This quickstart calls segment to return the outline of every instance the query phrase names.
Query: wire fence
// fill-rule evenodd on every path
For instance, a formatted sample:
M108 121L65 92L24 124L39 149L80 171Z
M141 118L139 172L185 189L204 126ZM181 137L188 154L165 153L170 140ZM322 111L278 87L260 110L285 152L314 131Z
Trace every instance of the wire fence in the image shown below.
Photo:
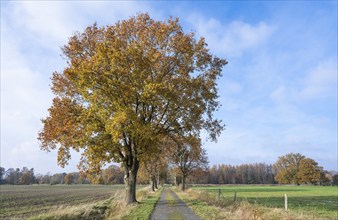
M229 192L229 190L220 189L205 189L203 193L207 196L209 200L214 200L219 206L224 207L232 205L240 204L242 202L247 202L270 208L276 208L295 211L301 213L308 212L319 214L324 214L328 212L337 212L338 208L338 197L326 196L321 196L315 195L306 197L302 196L298 196L290 195L286 192L280 192L278 196L276 195L270 196L265 193L258 192L254 192L246 193L248 192L235 191Z

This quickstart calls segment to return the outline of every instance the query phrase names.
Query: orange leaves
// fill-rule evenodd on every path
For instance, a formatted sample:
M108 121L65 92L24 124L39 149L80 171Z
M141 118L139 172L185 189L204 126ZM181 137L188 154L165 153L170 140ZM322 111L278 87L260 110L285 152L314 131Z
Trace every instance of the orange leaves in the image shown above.
M53 106L49 110L50 116L43 120L44 126L43 130L39 134L39 139L41 143L41 148L46 150L55 149L58 142L61 146L77 148L77 142L81 137L81 128L78 120L82 110L80 106L76 105L72 100L66 98L62 99L56 97L53 101Z
M178 19L170 18L166 21L155 21L147 14L139 14L110 26L99 27L95 24L86 28L82 33L76 33L63 48L63 53L68 61L68 65L62 72L53 74L52 81L52 90L56 97L49 111L49 116L42 121L44 126L38 137L42 148L47 150L59 148L58 162L62 165L69 159L69 149L73 148L77 150L82 149L84 159L82 167L87 169L99 167L103 163L113 161L124 161L125 165L146 158L140 155L157 154L160 146L159 142L163 137L173 135L188 141L192 148L198 144L188 138L190 134L197 138L202 127L215 139L223 127L220 122L212 118L212 113L218 108L216 80L221 74L222 68L227 61L213 56L209 52L203 39L196 40L193 33L184 33Z
M63 167L68 164L68 161L71 157L70 153L69 148L68 148L64 146L60 146L58 150L58 154L57 158L58 164L59 165L62 167Z
M319 167L317 162L312 159L308 158L307 158L300 160L299 169L299 173L298 171L297 176L299 179L300 183L306 184L308 183L315 184L319 184L323 175L322 174L323 170L322 167Z

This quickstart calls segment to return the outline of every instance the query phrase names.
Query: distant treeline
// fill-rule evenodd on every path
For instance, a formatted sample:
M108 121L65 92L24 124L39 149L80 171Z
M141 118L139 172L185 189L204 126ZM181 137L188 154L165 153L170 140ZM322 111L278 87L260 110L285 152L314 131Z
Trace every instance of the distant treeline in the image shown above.
M123 184L123 171L121 171L120 167L113 165L102 171L99 175L86 175L79 172L65 173L57 173L52 175L48 173L44 175L39 174L35 174L33 168L30 169L26 167L13 169L13 168L6 169L0 166L0 183L3 184L21 185L40 184L49 184L53 185L58 184Z
M202 170L198 171L192 175L189 180L193 183L210 184L275 184L276 182L274 178L275 176L273 166L263 163L257 163L255 164L246 164L235 166L222 164L217 166L215 165L203 172Z
M124 170L120 166L112 165L97 174L85 175L78 172L66 173L47 174L43 175L39 174L35 174L33 168L30 169L25 167L16 169L10 168L6 170L5 168L1 167L0 172L1 177L0 182L2 184L24 185L35 184L101 184L124 184ZM253 164L244 164L235 166L231 165L215 165L206 169L197 169L191 174L187 180L191 184L272 184L281 183L276 181L276 169L273 165L262 163L257 163ZM161 174L159 178L161 183L174 184L180 184L181 178L174 170L166 169L166 175ZM323 178L319 180L320 185L338 185L338 174L334 171L325 171ZM149 184L149 178L142 171L138 177L138 184Z
M209 168L205 171L200 170L192 174L189 179L189 183L204 184L303 184L326 185L338 185L338 175L336 171L323 171L315 183L311 183L303 182L295 183L291 181L282 183L284 182L279 181L277 174L276 167L273 165L262 163L256 163L254 164L244 164L236 166L223 164L219 165L215 165Z

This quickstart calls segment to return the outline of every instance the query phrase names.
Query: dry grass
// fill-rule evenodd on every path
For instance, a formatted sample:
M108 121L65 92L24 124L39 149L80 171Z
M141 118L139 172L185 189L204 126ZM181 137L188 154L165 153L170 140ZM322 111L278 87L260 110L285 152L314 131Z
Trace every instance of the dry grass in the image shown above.
M107 215L109 208L110 202L111 204L112 199L109 199L105 201L92 204L83 205L75 206L60 206L56 209L46 214L43 214L35 217L31 217L30 219L34 219L55 220L62 220L91 219L105 219Z
M134 205L126 206L124 200L124 196L125 190L117 190L110 199L92 204L83 205L75 206L60 206L53 211L36 217L32 217L31 219L37 219L56 220L89 219L93 219L97 220L102 219L120 219L124 216L128 214L134 207Z
M137 207L137 204L134 204L126 206L124 199L125 193L125 191L124 191L120 190L122 191L117 191L114 196L114 198L115 198L111 204L110 208L109 213L106 219L112 220L116 220L121 219L128 215L131 211ZM147 197L149 188L147 187L141 189L136 192L136 196L138 201L141 201Z
M282 209L276 208L271 208L265 207L255 204L251 204L245 201L243 201L234 205L232 204L227 204L215 198L215 196L210 193L203 191L204 192L189 189L185 192L177 192L181 199L186 202L188 206L194 210L196 214L200 216L203 219L215 219L238 220L290 220L329 219L329 218L318 217L318 216L307 215L303 213L297 213L286 211Z
M124 216L128 214L133 207L131 206L126 206L124 199L125 191L123 190L119 190L121 191L116 191L113 197L114 197L114 201L113 199L112 201L109 208L109 213L107 213L107 215L106 219L112 219L110 220L116 219L120 219Z
M137 210L141 208L147 207L146 214L150 215L153 208L154 204L147 205L144 201L148 200L154 196L154 193L150 191L150 187L145 187L136 191L137 200L141 202L141 204L134 204L126 206L124 198L125 194L125 190L117 190L110 199L104 201L91 204L75 206L66 206L64 205L56 207L53 211L34 217L30 218L31 220L35 219L54 220L75 220L79 219L86 220L101 220L105 219L110 220L129 219L130 214L136 211L140 212L144 212L144 210ZM156 204L157 198L155 202ZM159 194L159 192L156 193Z
M80 205L76 206L65 206L63 205L58 207L57 209L42 215L37 216L29 218L30 219L59 220L69 220L86 219L97 220L102 219L106 219L107 217L110 212L110 206L114 203L115 199L116 198L112 197L111 198L104 201L91 204ZM118 193L117 191L115 194Z

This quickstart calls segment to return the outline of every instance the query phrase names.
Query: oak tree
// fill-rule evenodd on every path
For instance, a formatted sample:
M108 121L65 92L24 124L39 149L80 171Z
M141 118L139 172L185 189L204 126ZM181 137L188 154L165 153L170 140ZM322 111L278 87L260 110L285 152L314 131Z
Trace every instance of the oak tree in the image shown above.
M166 155L166 153L171 146L167 145L162 140L157 143L157 150L155 151L149 152L142 158L144 159L141 163L141 172L145 178L146 177L147 177L150 183L152 191L155 191L155 189L158 189L158 185L159 185L161 180L164 181L164 179L159 178L167 175L166 173L168 169L168 159Z
M155 191L155 189L158 189L157 174L159 170L159 165L158 156L156 155L150 154L147 160L142 161L141 166L141 171L143 172L139 173L144 175L142 176L146 178L149 180L151 187L152 191Z
M296 173L300 183L308 184L306 183L316 184L320 182L321 173L319 167L318 168L318 163L311 159L307 158L300 160L299 171L300 172Z
M52 78L52 90L55 95L47 117L42 120L43 128L39 133L41 148L48 151L58 149L58 164L62 166L66 165L71 157L70 149L81 152L82 156L79 166L82 170L99 170L102 165L112 162L122 163L125 171L126 204L136 202L136 178L140 163L149 153L157 150L159 140L168 135L186 136L193 135L198 137L201 129L207 130L211 140L215 140L223 128L220 121L213 117L213 112L219 108L217 89L217 80L221 75L222 68L228 62L211 54L204 39L196 39L193 33L184 33L178 19L170 18L166 21L155 21L147 14L139 14L126 20L119 21L111 26L99 27L95 24L86 28L83 33L77 33L72 36L62 50L68 64L62 72L54 72Z
M300 183L307 184L312 184L316 185L318 184L323 185L328 184L330 180L327 177L325 172L322 167L318 165L318 164L315 160L308 158L306 158L301 160L299 168L299 171L297 175L299 179Z
M72 174L71 173L67 173L69 174L65 175L64 180L64 184L68 184L69 185L73 183L73 179L74 179Z
M200 168L205 169L208 167L208 161L205 149L202 148L200 139L193 136L186 137L173 137L167 141L167 145L170 146L169 155L169 159L174 164L172 165L178 169L182 179L181 190L185 192L186 186L186 180L188 176L192 174L192 172Z
M28 185L33 183L32 173L31 175L31 173L27 171L28 172L24 172L19 179L19 184L24 185Z
M302 159L305 159L305 156L298 153L289 153L289 154L279 157L277 161L274 165L274 167L276 174L275 179L278 183L283 184L295 184L299 185L300 183L299 177L298 175L300 163Z
M115 165L112 165L102 171L102 175L104 182L104 184L123 184L123 171L120 167Z
M307 158L299 153L295 154L291 153L284 156L279 157L278 161L274 164L274 169L275 167L276 174L275 178L278 183L285 184L318 184L323 185L328 184L329 180L326 176L326 174L322 167L320 167L316 161L310 158Z

